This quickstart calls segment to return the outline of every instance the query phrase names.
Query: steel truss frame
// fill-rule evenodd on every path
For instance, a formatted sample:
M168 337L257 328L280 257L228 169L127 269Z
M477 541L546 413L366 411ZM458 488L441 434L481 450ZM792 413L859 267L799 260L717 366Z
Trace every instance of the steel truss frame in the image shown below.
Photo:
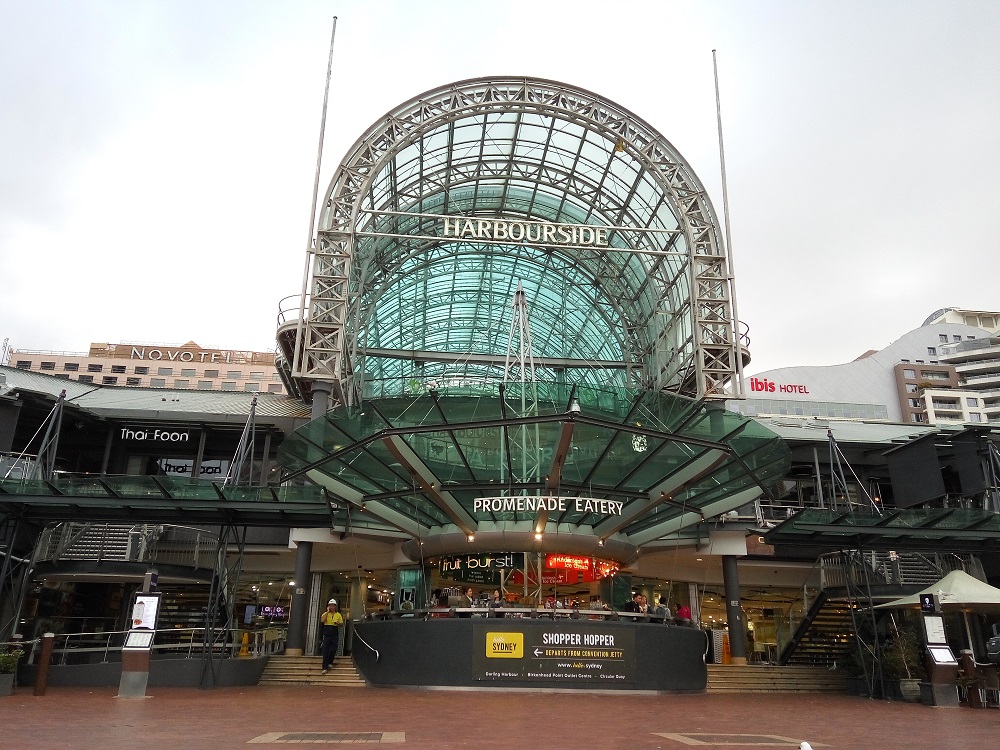
M454 252L457 245L481 260L492 253L516 256L537 264L555 257L594 285L594 309L620 343L622 364L631 385L712 400L743 397L741 346L733 306L733 277L714 211L701 183L678 152L649 125L617 105L590 92L552 81L521 78L484 78L459 82L425 93L390 112L363 135L340 164L328 191L302 294L303 315L293 351L285 350L294 381L332 381L338 400L350 404L360 399L368 327L378 298L429 255ZM550 221L617 227L610 249L448 242L430 237L434 215ZM593 153L610 157L602 169L594 159ZM468 139L470 128L482 126L478 138ZM652 201L644 193L652 184L656 188ZM635 175L630 185L621 175Z

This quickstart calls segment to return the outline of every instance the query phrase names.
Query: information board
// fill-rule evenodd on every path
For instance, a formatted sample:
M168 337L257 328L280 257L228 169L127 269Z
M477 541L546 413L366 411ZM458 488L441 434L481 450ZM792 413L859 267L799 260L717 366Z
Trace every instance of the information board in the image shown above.
M475 624L473 641L475 652L474 667L476 680L500 682L507 680L548 682L557 681L590 685L599 690L601 684L629 684L635 680L635 643L633 630L582 625L579 620L553 621L550 627L519 628L516 620L493 620Z

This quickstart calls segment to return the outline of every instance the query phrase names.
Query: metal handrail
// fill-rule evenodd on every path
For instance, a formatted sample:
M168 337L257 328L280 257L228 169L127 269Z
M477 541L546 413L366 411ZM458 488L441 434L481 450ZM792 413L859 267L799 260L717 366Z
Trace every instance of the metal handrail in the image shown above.
M358 634L356 628L353 633L353 638L357 638L361 643L367 647L375 653L375 661L378 662L380 658L380 654L378 650L365 641L363 637L359 634Z
M96 653L103 652L102 663L108 663L110 653L121 651L128 630L116 631L98 631L86 633L57 634L56 639L63 639L63 647L53 649L52 664L65 664L68 656L73 654ZM152 651L161 653L186 651L186 657L190 658L196 650L201 651L205 649L205 638L197 638L197 634L204 634L206 629L202 627L157 629L155 633L186 637L172 643L153 643ZM241 630L214 629L211 644L212 649L220 647L231 657L235 657L243 647ZM268 639L267 631L246 631L254 633L253 655L258 656L279 651L287 638L287 633L284 629L268 628L279 633L279 637ZM23 646L32 645L26 662L33 665L41 639L23 642ZM96 642L103 641L101 646L77 647L70 646L74 639L89 639Z
M463 615L478 617L502 618L510 615L527 619L596 619L612 621L626 620L670 624L685 624L689 621L656 613L652 611L644 613L603 609L527 607L511 606L476 606L472 607L434 607L419 609L393 610L371 614L369 618L378 620L401 619L427 619L433 617L455 617Z

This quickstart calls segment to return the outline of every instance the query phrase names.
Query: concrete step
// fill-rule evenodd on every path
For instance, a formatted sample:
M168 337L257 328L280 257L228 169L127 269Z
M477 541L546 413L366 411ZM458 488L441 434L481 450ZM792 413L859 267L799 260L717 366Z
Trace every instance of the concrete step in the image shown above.
M708 669L708 680L707 691L715 693L794 692L831 692L840 693L847 692L843 671L831 671L824 667L800 666L796 665L782 666L758 665L754 664L743 666L709 664Z
M269 658L258 684L265 685L322 685L342 687L365 687L366 683L357 670L350 656L337 657L327 675L321 674L322 658L318 656L294 656L274 655Z

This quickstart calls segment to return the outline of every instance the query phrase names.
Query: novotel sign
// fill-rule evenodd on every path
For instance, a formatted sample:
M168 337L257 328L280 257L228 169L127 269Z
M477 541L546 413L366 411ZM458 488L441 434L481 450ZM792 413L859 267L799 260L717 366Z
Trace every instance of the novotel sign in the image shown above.
M443 237L450 237L458 239L523 243L534 243L550 245L569 245L599 247L604 248L609 246L609 228L603 227L495 219L477 219L461 217L445 218L443 220Z
M535 512L540 511L559 512L574 511L580 513L608 515L621 515L624 502L597 498L553 496L506 496L504 497L489 497L475 498L473 502L473 512L491 513L510 512Z

